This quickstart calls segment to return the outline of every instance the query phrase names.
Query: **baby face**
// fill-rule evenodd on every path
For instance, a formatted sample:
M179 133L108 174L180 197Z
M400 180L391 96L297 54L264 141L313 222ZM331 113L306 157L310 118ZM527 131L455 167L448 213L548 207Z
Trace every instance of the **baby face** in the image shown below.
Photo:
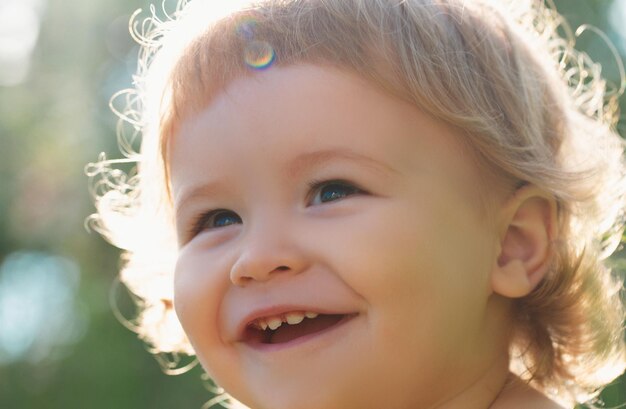
M406 103L385 93L353 73L318 66L302 65L274 68L234 82L201 113L185 122L173 141L170 164L180 250L175 279L175 309L204 369L230 394L252 408L290 409L401 408L429 407L456 394L496 361L506 347L493 323L500 308L493 299L488 276L496 260L496 229L485 217L476 192L482 176L459 142L454 130Z

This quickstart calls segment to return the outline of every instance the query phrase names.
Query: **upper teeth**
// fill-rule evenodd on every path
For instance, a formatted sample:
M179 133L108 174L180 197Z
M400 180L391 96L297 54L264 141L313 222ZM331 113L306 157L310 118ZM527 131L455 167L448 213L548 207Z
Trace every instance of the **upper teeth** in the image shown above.
M305 317L311 319L315 318L320 314L313 312L308 312L293 311L285 314L261 318L254 320L250 325L258 329L265 330L268 328L275 330L280 327L283 323L287 323L291 325L295 325L301 323Z

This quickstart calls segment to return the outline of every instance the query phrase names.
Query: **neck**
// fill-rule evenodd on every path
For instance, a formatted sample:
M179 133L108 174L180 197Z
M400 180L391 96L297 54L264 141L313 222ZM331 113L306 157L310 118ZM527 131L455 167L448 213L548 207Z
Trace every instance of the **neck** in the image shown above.
M506 354L498 358L474 381L451 398L433 405L431 409L496 409L497 402L506 389L508 384L515 378L508 370L508 355Z
M430 409L564 409L564 408L508 371L508 365L503 366L497 362L485 372L482 377L450 399L435 405Z

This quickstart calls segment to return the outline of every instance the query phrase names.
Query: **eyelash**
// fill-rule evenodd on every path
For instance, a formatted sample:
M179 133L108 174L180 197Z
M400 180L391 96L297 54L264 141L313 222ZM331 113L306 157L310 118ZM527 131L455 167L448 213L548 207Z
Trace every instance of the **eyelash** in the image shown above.
M309 189L308 202L312 202L322 190L324 187L331 186L340 186L349 192L343 196L339 196L333 195L329 201L321 202L321 197L319 203L312 203L318 205L337 201L356 194L362 194L366 192L353 184L353 183L342 180L314 180L308 183ZM221 227L225 227L233 223L223 226L207 226L208 222L214 223L216 217L222 214L227 214L232 217L235 216L241 223L241 218L233 211L226 209L215 209L200 214L192 224L192 228L190 233L190 237L194 237L206 229L216 229Z
M336 180L314 180L309 183L309 189L310 193L308 197L309 201L314 198L313 193L317 195L318 192L321 193L322 189L327 186L334 186L332 185L340 186L346 188L350 191L347 195L330 201L331 202L356 194L367 193L361 189L354 184L350 182L343 180L338 179ZM329 203L327 202L322 202L317 204Z

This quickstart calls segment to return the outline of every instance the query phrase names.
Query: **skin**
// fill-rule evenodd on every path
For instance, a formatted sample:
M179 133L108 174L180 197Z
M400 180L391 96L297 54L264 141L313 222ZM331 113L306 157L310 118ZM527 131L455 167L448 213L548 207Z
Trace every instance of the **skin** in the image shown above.
M523 259L513 271L505 270L517 253L507 243L520 235L507 234L527 197L518 198L496 217L486 217L476 191L484 178L459 143L457 132L405 102L384 93L355 74L327 67L300 65L274 68L235 81L200 114L184 121L172 144L170 165L180 249L175 282L175 309L204 369L235 398L253 409L438 408L555 408L559 407L508 373L508 335L510 328L510 299L499 294L520 283L531 286L534 279L508 280L508 276L530 276ZM355 313L356 317L323 336L277 351L258 351L241 341L236 332L248 313L279 305ZM339 180L353 184L358 190L332 188L311 189L311 180ZM226 213L197 225L199 216L211 209L228 209ZM324 201L322 192L340 193L337 199ZM494 276L499 274L498 289L494 290Z

